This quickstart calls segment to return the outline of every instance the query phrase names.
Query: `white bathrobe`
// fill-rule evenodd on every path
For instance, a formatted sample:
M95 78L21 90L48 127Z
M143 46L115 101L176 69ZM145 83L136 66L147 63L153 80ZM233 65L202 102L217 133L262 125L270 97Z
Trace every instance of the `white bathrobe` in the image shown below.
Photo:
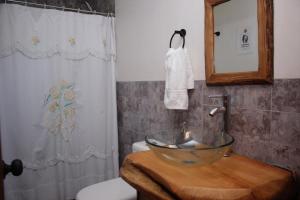
M165 65L166 69L166 79L165 88L164 103L167 109L173 109L188 110L188 89L194 89L194 78L191 63L186 49L180 47L176 49L170 48L167 53Z

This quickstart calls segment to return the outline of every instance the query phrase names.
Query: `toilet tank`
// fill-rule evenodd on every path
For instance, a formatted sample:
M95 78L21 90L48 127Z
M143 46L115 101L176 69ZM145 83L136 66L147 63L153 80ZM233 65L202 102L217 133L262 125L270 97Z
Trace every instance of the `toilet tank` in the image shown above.
M145 151L150 150L145 141L139 141L141 142L137 142L133 143L132 148L132 152L134 152Z

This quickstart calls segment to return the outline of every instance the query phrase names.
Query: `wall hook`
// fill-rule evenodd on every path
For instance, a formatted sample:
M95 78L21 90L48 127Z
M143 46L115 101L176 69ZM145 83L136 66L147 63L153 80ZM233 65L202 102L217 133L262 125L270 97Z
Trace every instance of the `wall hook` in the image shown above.
M220 36L221 32L220 34L220 31L217 31L213 33L217 36Z

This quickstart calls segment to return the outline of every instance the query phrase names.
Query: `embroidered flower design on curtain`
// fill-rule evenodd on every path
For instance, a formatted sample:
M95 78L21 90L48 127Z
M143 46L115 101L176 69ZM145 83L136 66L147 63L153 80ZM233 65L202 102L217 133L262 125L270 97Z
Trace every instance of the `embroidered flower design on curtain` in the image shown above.
M38 45L36 44L40 43L40 40L37 36L33 36L32 39L32 44L34 45Z
M57 10L49 9L42 10L43 15L40 8L25 8L19 5L8 4L0 6L0 17L1 21L0 36L0 58L12 55L16 52L20 52L24 55L30 58L36 59L52 57L58 55L67 60L80 60L92 57L106 61L110 60L112 56L115 57L114 21L114 17L109 17L79 14L67 12L63 13ZM37 21L34 15L41 15Z
M74 37L70 37L68 41L69 41L70 45L73 46L76 44L76 39Z
M44 104L45 108L44 118L43 119L42 126L47 129L49 133L56 135L61 134L66 141L70 140L69 139L69 135L72 133L76 126L76 122L75 118L76 114L76 94L74 90L74 84L68 82L62 79L59 83L50 88L49 93L46 97Z

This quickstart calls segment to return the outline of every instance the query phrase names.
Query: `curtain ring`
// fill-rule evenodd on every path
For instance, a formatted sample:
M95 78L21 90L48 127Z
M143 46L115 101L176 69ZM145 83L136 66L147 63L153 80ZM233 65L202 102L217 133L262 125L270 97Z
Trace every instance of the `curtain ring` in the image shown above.
M108 3L107 6L107 17L110 17L110 7Z

